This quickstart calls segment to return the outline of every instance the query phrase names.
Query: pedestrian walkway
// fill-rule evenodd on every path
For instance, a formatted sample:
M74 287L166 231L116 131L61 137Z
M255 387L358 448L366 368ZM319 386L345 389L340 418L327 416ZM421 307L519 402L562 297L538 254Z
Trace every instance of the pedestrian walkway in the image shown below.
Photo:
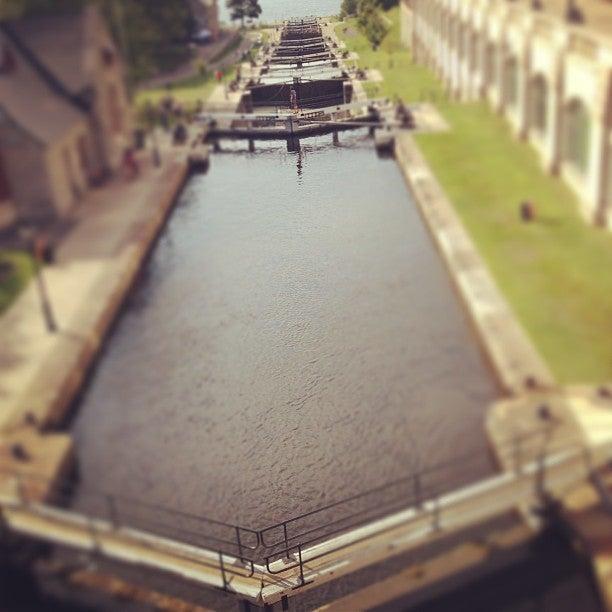
M53 313L58 325L56 334L46 330L36 283L31 283L0 320L0 433L14 432L27 422L43 427L59 422L67 410L135 276L152 240L161 226L186 175L185 154L168 149L164 154L164 163L159 169L146 162L139 178L132 181L117 179L102 188L91 191L78 210L75 225L58 247L55 264L45 267L43 272Z

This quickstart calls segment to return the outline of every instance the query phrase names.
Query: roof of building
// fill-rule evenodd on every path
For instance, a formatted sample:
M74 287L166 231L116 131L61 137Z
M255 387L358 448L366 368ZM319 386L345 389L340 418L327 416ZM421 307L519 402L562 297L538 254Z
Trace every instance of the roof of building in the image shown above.
M96 18L96 12L87 8L77 13L53 15L22 19L11 22L10 26L13 31L40 61L73 93L77 93L89 86L91 77L88 73L86 63L88 44L88 35L92 21Z
M54 142L77 124L85 120L84 105L73 93L83 89L85 74L82 68L84 51L86 10L76 15L30 19L0 25L0 42L11 54L11 69L0 74L0 105L6 114L25 131L42 143L49 144Z

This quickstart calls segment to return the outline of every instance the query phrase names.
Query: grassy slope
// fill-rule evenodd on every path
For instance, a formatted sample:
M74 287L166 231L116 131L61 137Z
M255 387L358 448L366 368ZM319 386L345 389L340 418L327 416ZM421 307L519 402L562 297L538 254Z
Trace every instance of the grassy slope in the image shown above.
M562 182L546 175L540 168L538 158L530 146L514 139L504 119L496 115L484 103L464 104L445 101L437 105L451 126L450 133L418 135L419 145L452 201L518 316L562 383L612 381L612 235L584 223L579 217L576 199ZM409 101L420 100L434 92L441 96L441 86L428 70L412 64L408 51L400 49L398 9L388 13L394 24L379 52L373 52L361 34L345 38L340 24L338 31L351 49L359 52L361 65L381 69L386 81L369 91L372 95L399 96ZM526 226L518 221L517 206L525 198L536 203L538 222Z
M155 105L168 94L172 95L174 99L182 104L187 110L193 108L198 100L205 101L210 95L217 84L213 73L208 72L203 75L198 75L174 82L170 90L162 87L141 90L136 94L134 102L136 107L141 107L148 101ZM235 69L233 68L224 73L224 81L228 82L234 78L235 73Z
M7 309L8 307L20 292L24 288L32 274L32 265L29 255L21 252L13 251L0 251L0 268L4 268L5 263L13 268L6 277L0 269L0 313Z

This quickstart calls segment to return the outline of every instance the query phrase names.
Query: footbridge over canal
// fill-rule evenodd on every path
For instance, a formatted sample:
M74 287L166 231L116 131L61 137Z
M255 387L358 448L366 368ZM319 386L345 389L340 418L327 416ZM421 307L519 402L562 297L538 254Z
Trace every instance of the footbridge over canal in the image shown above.
M271 140L277 139L290 141L317 135L334 134L335 140L339 131L368 128L371 134L380 129L388 132L394 129L413 127L409 109L406 115L399 117L392 106L384 100L374 100L367 103L356 102L329 107L292 111L277 109L273 112L243 113L202 113L197 120L204 126L204 139L212 142L224 139Z
M606 480L612 465L612 418L609 407L586 406L558 396L502 401L493 407L488 425L494 453L504 470L499 474L451 492L444 485L448 466L442 465L381 486L370 491L258 530L212 520L97 492L89 493L88 513L68 508L71 487L67 481L40 481L32 472L3 473L0 502L3 529L14 533L103 556L113 560L163 572L200 585L225 590L239 598L260 605L271 604L373 564L478 527L519 508L536 530L547 507L563 507L567 498L589 483L600 497L595 501L609 508L610 500ZM564 515L568 524L581 522L569 509ZM455 461L467 465L475 458L467 456Z

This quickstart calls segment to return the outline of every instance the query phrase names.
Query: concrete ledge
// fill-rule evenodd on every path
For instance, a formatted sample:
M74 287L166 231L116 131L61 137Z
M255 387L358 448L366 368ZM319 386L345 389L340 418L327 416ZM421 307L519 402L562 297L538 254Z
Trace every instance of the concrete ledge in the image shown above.
M72 467L74 459L73 443L70 435L62 433L41 434L30 427L22 429L0 439L0 500L23 499L29 502L44 502L49 500L56 489ZM13 451L16 447L28 454L20 460L15 457Z
M444 260L476 330L482 346L492 365L502 389L508 394L517 395L533 389L544 389L554 387L556 383L548 367L535 348L498 289L476 248L413 139L407 132L399 132L396 137L395 154L406 180L440 253Z
M112 194L99 193L100 199L86 212L73 234L58 251L58 263L44 271L60 328L56 334L48 334L40 328L40 320L34 288L30 287L0 323L0 338L23 338L23 346L14 346L17 368L4 370L2 381L8 389L0 413L0 433L6 434L20 429L28 421L43 429L57 424L64 418L123 303L149 251L164 223L187 176L188 168L183 157L171 159L163 169L151 171L140 180L145 183L117 188L118 201L112 201Z

